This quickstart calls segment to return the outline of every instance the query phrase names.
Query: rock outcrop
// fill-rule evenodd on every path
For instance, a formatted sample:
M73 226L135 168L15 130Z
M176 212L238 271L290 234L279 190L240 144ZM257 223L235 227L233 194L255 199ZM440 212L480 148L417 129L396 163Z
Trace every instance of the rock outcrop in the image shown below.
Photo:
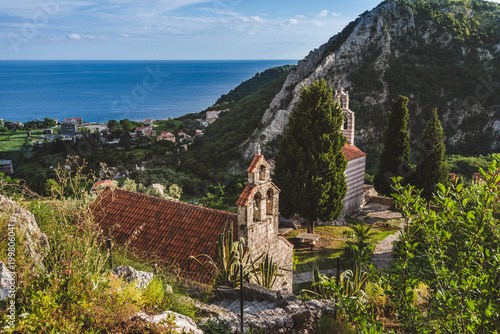
M391 99L402 93L410 95L411 109L410 129L421 130L428 114L432 108L437 107L446 124L447 145L458 150L469 150L460 154L479 149L467 141L472 139L483 150L494 150L500 146L500 132L495 122L499 115L499 99L494 97L500 90L500 71L494 69L498 67L500 45L497 40L482 42L482 47L478 48L476 42L466 37L456 35L456 31L446 26L443 20L434 19L423 9L414 10L411 3L384 2L370 11L366 12L326 43L309 53L288 76L280 91L274 98L262 117L261 125L242 146L244 158L252 157L258 143L265 152L276 152L276 141L286 128L289 114L297 103L301 88L319 79L325 79L333 89L346 88L351 94L351 98L356 104L353 108L357 118L356 139L361 148L379 143ZM462 8L444 4L432 6L435 12L455 15L459 18L465 14L468 20L477 20L482 26L481 31L493 24L480 18L485 14L474 7ZM472 83L464 82L463 63L472 62L476 73ZM434 70L452 62L452 70L442 74L440 80L428 81L427 76L436 75ZM454 50L463 44L460 55L451 59L444 53L457 54ZM475 122L482 124L472 133ZM400 76L401 68L405 69L406 75ZM405 83L406 93L399 87ZM431 50L446 50L441 54ZM460 38L466 39L463 43L457 42Z
M36 267L43 270L44 266L42 261L49 248L49 242L47 236L40 229L33 214L15 202L8 198L0 195L0 214L8 217L6 221L6 226L13 227L18 237L17 243L24 241L25 256L31 259ZM3 231L0 233L7 233L7 231ZM17 248L19 251L19 245Z
M160 326L167 327L169 322L172 321L174 325L176 333L182 333L203 334L203 331L200 330L192 319L186 316L170 311L165 311L160 314L156 315L148 315L144 313L138 313L137 317L143 320Z
M137 288L145 289L153 279L153 273L142 271L136 271L133 267L129 266L120 266L114 269L113 268L113 273L126 282L135 284Z

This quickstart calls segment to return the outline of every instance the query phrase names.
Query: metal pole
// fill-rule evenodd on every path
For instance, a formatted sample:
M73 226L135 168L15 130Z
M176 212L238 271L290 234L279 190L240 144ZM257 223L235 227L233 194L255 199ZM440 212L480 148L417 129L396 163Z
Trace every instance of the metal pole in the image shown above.
M241 333L243 333L244 327L243 318L244 320L244 313L243 308L244 304L243 287L243 265L244 264L240 263L240 319L241 329Z
M337 259L337 269L336 278L337 286L338 286L340 278L340 256L338 256Z
M337 264L336 281L337 287L339 286L340 276L340 256L338 256L337 259ZM334 319L336 322L337 318L337 307L335 307L334 315ZM339 296L337 296L337 302L338 300ZM338 303L337 304L338 306Z
M112 243L111 239L107 239L106 242L107 248L108 248L110 263L110 269L113 270L113 265L112 248Z

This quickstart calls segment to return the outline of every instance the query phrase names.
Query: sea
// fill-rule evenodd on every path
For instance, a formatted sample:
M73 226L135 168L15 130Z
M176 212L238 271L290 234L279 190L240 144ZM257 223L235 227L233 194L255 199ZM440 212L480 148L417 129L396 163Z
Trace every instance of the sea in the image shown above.
M0 61L0 119L24 122L47 117L62 120L66 118L82 117L85 122L106 122L111 119L120 120L125 118L135 121L175 118L190 113L200 112L214 104L221 95L227 93L241 83L268 68L288 64L296 64L298 60L251 60L143 61L59 61Z

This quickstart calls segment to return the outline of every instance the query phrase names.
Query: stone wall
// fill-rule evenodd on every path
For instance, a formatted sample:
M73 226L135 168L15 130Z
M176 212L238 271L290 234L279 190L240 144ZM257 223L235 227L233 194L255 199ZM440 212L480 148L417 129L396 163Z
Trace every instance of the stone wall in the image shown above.
M364 176L365 170L366 156L365 156L349 161L345 172L346 177L347 189L346 197L343 199L344 207L343 214L348 214L359 210L364 200Z

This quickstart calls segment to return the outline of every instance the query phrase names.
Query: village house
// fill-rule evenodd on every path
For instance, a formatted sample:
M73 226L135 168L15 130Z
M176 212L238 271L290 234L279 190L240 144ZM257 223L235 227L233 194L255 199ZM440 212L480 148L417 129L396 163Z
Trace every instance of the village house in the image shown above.
M202 130L197 129L195 135L196 136L202 136L204 134Z
M176 141L175 135L169 132L165 131L163 131L160 136L157 137L157 141L164 140L170 141L174 143L175 145Z
M76 122L62 122L60 126L60 133L64 135L76 135L78 132L78 123Z
M150 124L149 126L147 126L137 127L134 132L135 132L136 135L141 135L147 137L156 136L156 132Z
M80 118L65 118L64 122L71 122L78 123L80 125L84 124L83 123L82 117L78 117Z
M262 155L257 154L248 169L248 184L238 200L238 214L215 210L160 198L116 188L106 188L99 196L92 206L96 222L106 233L110 233L118 243L129 242L129 246L155 258L158 263L170 264L177 268L182 276L204 284L210 284L213 278L198 264L189 260L189 256L205 254L215 258L215 245L219 234L233 226L235 240L242 236L250 248L254 259L266 251L281 268L280 273L284 275L279 277L273 289L285 289L291 292L293 267L293 246L282 236L278 234L279 198L279 190L272 182L270 176L270 167Z
M13 167L12 160L0 160L0 172L7 174L11 174L15 171L13 171Z
M153 120L151 119L145 119L144 124L144 125L148 126L146 125L153 125Z

